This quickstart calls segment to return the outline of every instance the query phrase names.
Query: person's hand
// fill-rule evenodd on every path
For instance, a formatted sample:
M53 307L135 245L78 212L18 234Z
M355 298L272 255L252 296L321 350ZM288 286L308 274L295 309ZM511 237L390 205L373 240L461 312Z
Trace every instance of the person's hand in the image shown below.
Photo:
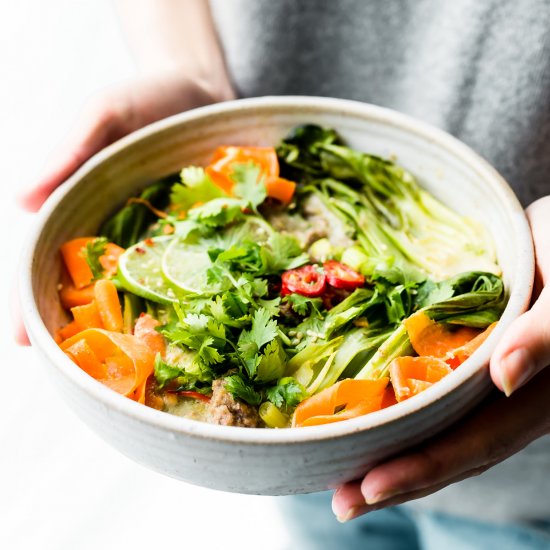
M99 94L93 98L83 112L72 132L53 154L48 167L41 178L19 196L19 203L28 211L36 211L54 189L64 181L90 157L108 145L133 131L162 118L196 107L233 98L235 93L230 89L213 90L201 83L176 74L170 74L129 82Z
M547 405L550 393L550 360L550 195L532 204L527 211L534 239L537 264L535 300L530 310L517 319L504 334L491 359L490 371L493 382L504 393L482 406L453 428L403 455L376 466L367 473L363 479L345 484L338 488L333 497L333 511L342 522L374 510L395 505L430 494L450 484L481 473L519 451L532 441L550 432L550 410Z
M130 82L104 92L92 99L80 118L72 132L52 156L49 166L42 177L19 195L18 200L22 207L30 211L37 211L48 196L90 157L108 145L131 132L160 119L192 108L220 101L235 98L231 88L214 90L205 83L201 83L176 74L170 74L142 80ZM11 307L13 313L16 342L21 345L28 345L29 341L20 316L16 291Z

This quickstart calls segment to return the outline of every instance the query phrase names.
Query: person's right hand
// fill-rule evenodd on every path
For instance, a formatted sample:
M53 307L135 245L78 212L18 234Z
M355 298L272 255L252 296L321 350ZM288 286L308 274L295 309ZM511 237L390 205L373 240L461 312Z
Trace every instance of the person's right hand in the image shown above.
M208 84L192 81L184 76L171 74L148 79L133 81L100 93L89 102L70 135L57 149L42 177L19 195L19 201L22 207L30 211L37 211L50 193L64 181L90 157L105 147L131 132L160 119L189 109L234 98L232 89L220 90L209 89Z
M129 82L99 94L89 102L70 135L66 138L53 155L42 177L19 195L19 202L23 208L29 211L36 211L51 193L88 159L103 148L135 130L162 118L197 107L234 98L232 89L216 90L211 89L204 83L200 83L179 75L164 76ZM19 311L18 297L15 291L11 306L15 329L15 340L20 345L28 345L29 341Z

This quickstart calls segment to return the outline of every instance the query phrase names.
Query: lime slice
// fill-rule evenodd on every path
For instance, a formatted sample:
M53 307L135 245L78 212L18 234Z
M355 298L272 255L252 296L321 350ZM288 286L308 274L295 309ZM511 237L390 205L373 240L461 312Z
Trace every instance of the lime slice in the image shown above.
M266 244L270 236L274 231L268 222L257 216L249 216L242 223L228 229L224 233L224 239L228 247L244 240L250 240L259 244L260 245Z
M159 236L140 242L129 248L120 256L118 266L118 277L123 288L143 298L156 302L169 303L178 301L178 291L162 274L162 258L170 243L175 240L172 236Z
M166 279L176 287L187 293L207 296L215 294L221 291L221 285L212 284L208 279L208 270L213 265L208 254L208 249L217 247L225 249L244 240L251 240L261 245L266 243L270 235L273 231L270 225L261 218L251 216L242 223L225 230L222 234L194 243L190 243L180 239L174 239L167 248L162 260L162 271Z
M207 295L214 294L220 290L216 285L209 284L207 278L207 271L212 265L205 243L194 244L190 244L178 239L174 239L167 248L162 259L162 271L167 280L176 287L188 293Z

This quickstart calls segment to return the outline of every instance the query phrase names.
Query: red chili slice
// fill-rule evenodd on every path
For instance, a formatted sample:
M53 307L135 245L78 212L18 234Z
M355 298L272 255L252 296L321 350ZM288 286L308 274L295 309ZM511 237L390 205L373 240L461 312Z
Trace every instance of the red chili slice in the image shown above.
M190 391L184 390L186 391L179 391L178 394L184 397L192 398L203 401L208 402L210 401L210 397L195 391Z
M281 292L282 296L294 293L309 297L317 297L323 294L326 287L326 277L322 272L318 271L316 267L312 265L307 265L300 268L284 272L282 275L282 285Z
M352 290L364 286L365 282L364 276L346 265L334 260L328 260L323 265L324 271L329 285L335 288Z

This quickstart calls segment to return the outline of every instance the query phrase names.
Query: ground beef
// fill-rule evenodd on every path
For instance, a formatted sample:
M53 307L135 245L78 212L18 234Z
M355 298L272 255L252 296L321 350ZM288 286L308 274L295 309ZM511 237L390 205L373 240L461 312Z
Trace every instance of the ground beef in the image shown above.
M214 381L212 385L213 393L209 403L207 415L208 421L214 424L245 427L259 427L260 419L257 410L253 407L234 398L225 388L225 382L222 378Z

